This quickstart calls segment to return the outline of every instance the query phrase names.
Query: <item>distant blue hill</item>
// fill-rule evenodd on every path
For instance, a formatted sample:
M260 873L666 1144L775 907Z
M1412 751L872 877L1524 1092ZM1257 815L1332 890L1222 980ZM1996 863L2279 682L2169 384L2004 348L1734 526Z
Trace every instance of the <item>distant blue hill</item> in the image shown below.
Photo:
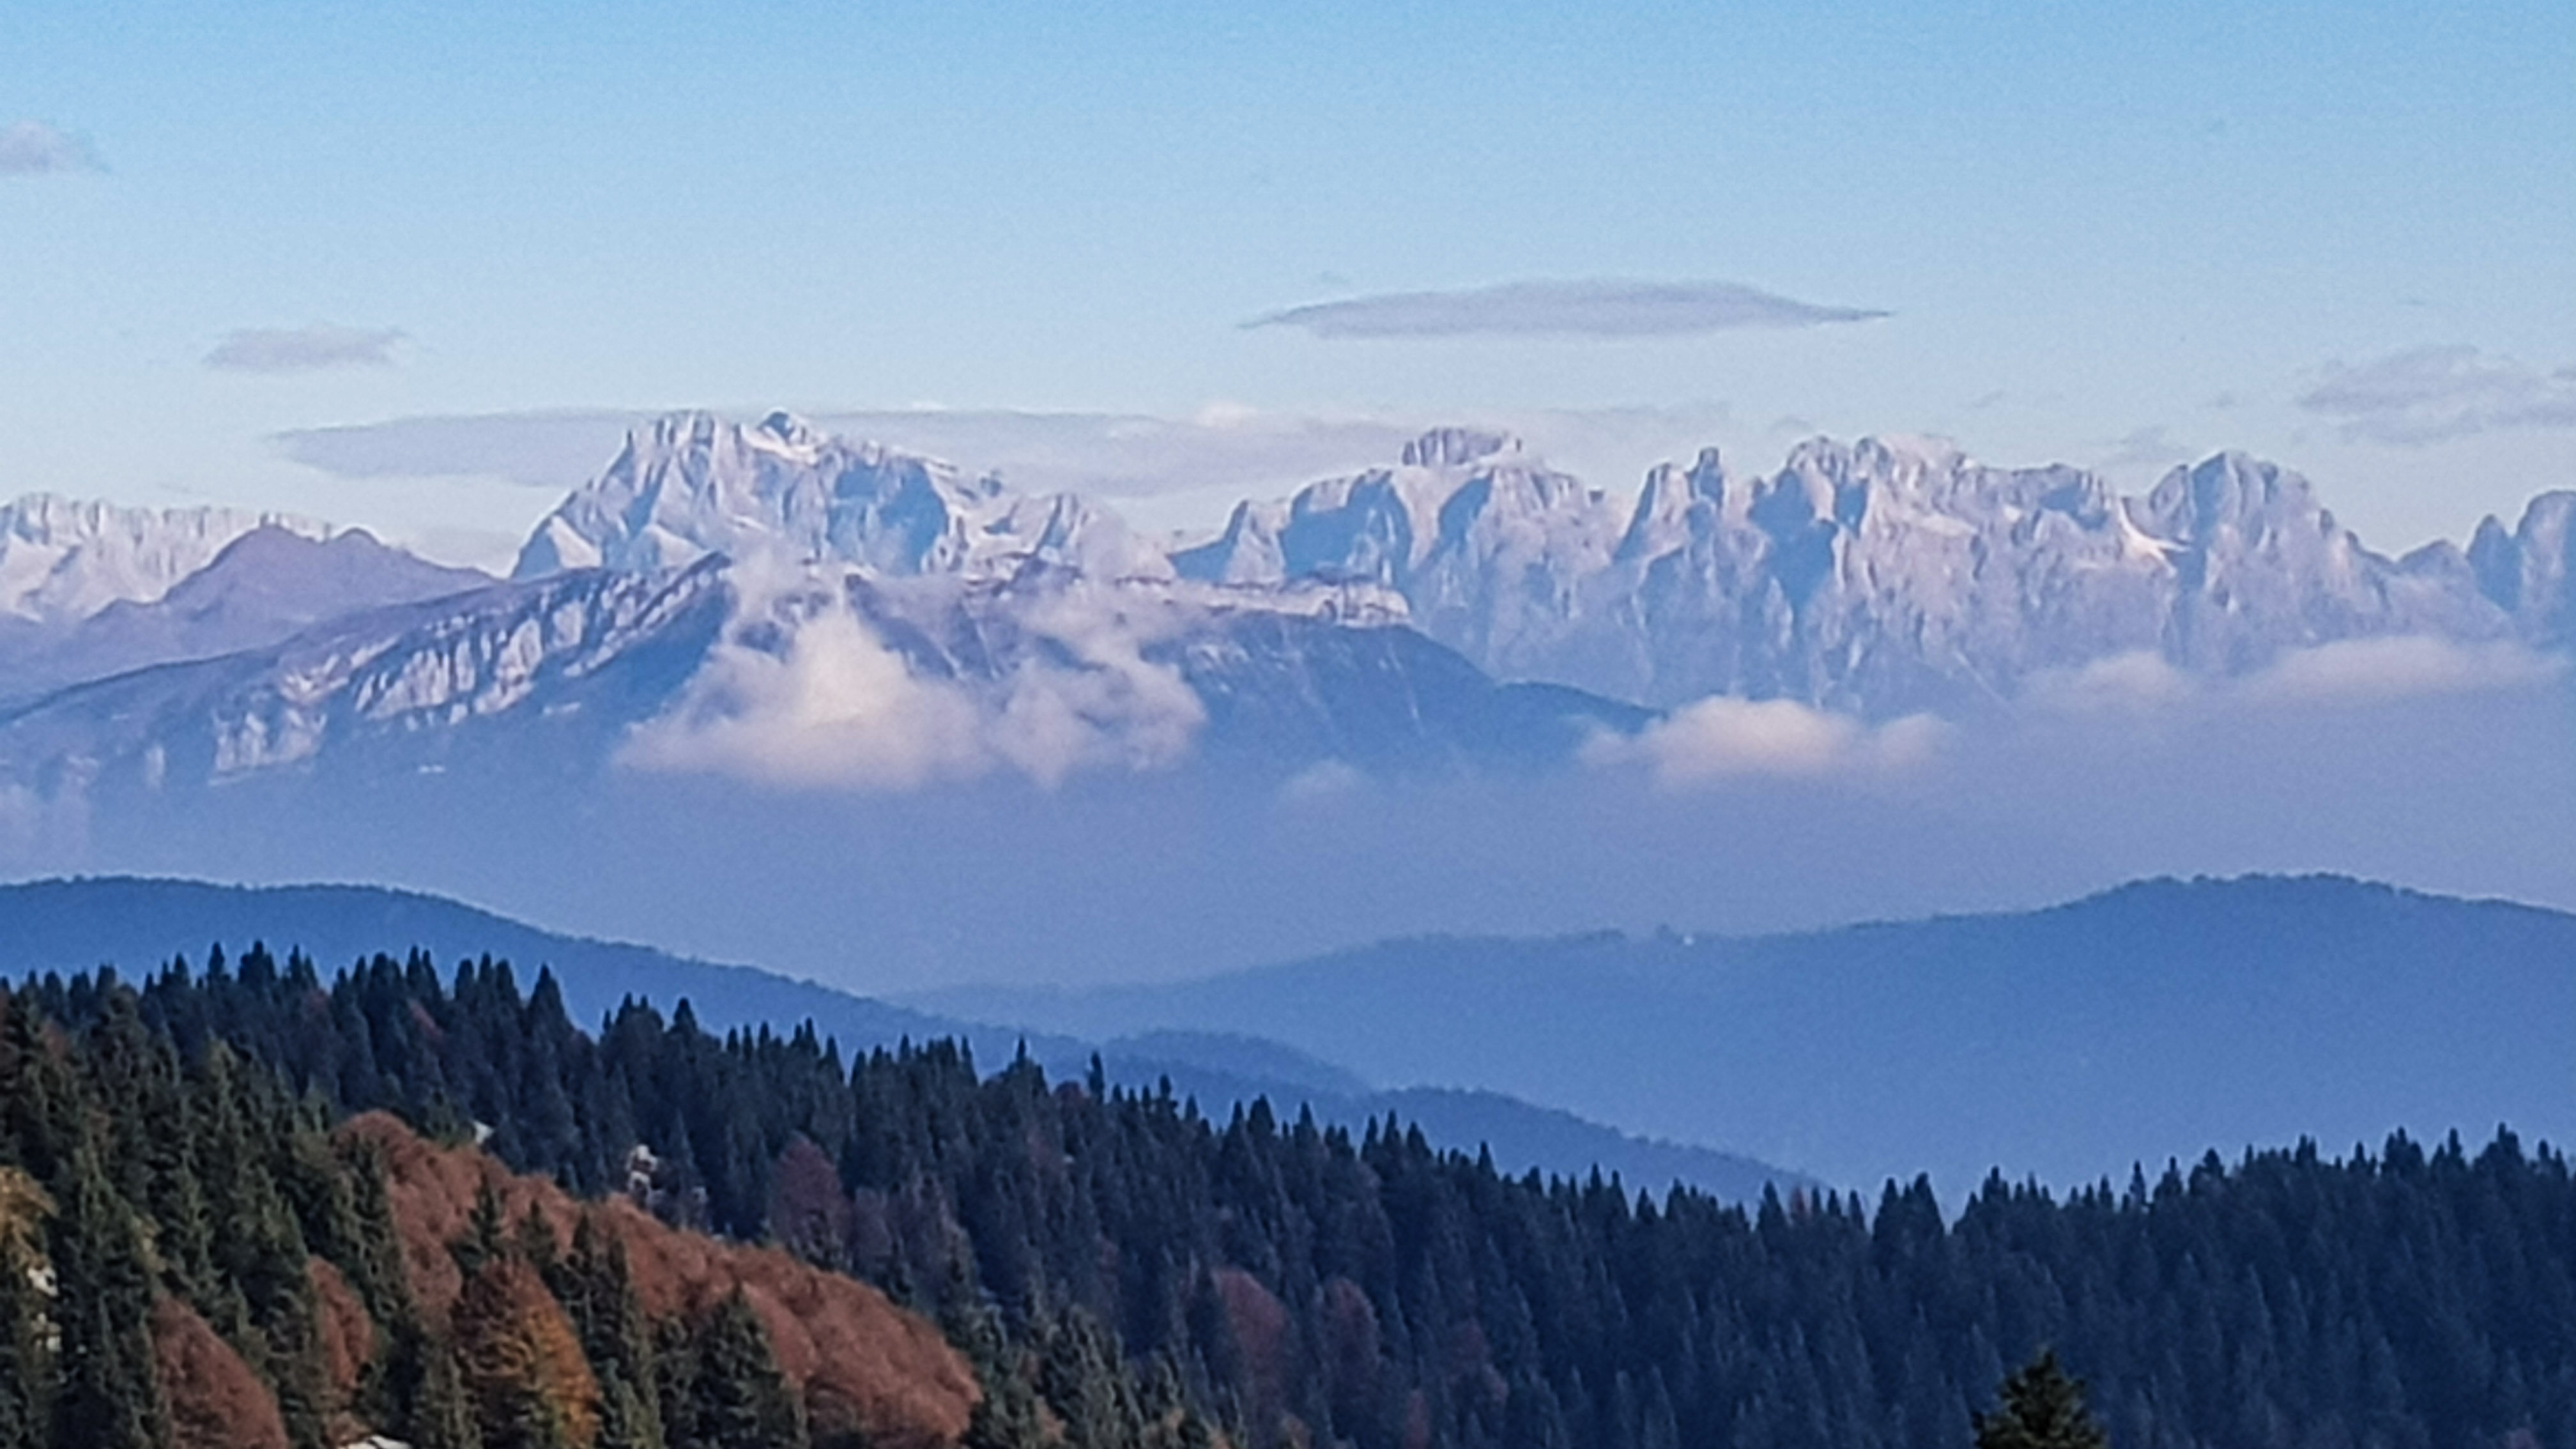
M0 979L111 966L133 979L181 956L200 968L216 944L233 956L262 941L280 956L299 948L327 974L379 952L399 957L418 946L447 966L471 956L507 960L530 981L540 967L553 969L574 1019L596 1025L630 995L669 1009L684 998L710 1031L770 1025L782 1031L808 1020L848 1051L944 1037L964 1039L987 1067L1001 1066L1021 1046L1058 1078L1078 1077L1096 1050L1113 1080L1144 1087L1166 1080L1219 1116L1232 1104L1266 1096L1288 1116L1303 1102L1323 1121L1352 1124L1396 1112L1440 1144L1472 1153L1484 1144L1501 1167L1579 1177L1597 1168L1642 1188L1681 1181L1735 1200L1757 1197L1768 1182L1785 1191L1814 1181L1733 1154L1637 1137L1490 1091L1377 1093L1349 1074L1295 1049L1251 1035L1162 1032L1097 1047L1074 1036L973 1024L754 969L684 958L643 946L555 934L441 897L386 888L340 885L241 887L190 881L112 877L0 885Z
M2394 1130L2486 1140L2500 1122L2564 1145L2576 1137L2576 916L2504 903L2448 899L2335 877L2143 882L2052 909L1741 939L1601 935L1542 940L1440 938L1390 942L1303 962L1191 982L1074 993L977 989L924 995L915 1005L1092 1036L1160 1030L1254 1031L1344 1066L1376 1084L1465 1084L1559 1106L1632 1132L1729 1145L1846 1184L1931 1170L1946 1191L1963 1191L1991 1168L2061 1183L2127 1176L2130 1165L2313 1137L2337 1150Z

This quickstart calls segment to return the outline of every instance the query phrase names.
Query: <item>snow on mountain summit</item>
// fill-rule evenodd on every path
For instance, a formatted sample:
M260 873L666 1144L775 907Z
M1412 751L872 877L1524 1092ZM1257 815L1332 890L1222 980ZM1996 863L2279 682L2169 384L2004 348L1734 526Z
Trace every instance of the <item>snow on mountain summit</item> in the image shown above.
M572 567L660 568L721 552L851 564L888 577L933 574L1002 581L1029 564L1202 591L1234 608L1311 607L1319 591L1370 590L1369 618L1400 618L1503 679L1554 682L1665 708L1712 695L1785 699L1873 716L1976 709L2013 698L2030 676L2136 653L2200 674L2242 674L2295 651L2348 639L2421 634L2471 643L2565 632L2567 570L2543 509L2522 535L2482 533L2475 554L2435 549L2400 563L2373 552L2323 508L2304 477L2241 453L2222 453L2173 471L2142 497L2123 496L2099 475L2068 466L1990 467L1946 439L1899 434L1799 442L1774 473L1734 476L1714 451L1656 469L1625 499L1552 468L1509 432L1471 425L1429 428L1388 465L1316 481L1283 500L1245 500L1214 537L1155 549L1072 495L1031 499L937 461L830 436L783 412L748 425L679 413L637 430L615 463L547 520L520 559L521 577Z
M541 524L520 555L513 575L525 580L576 567L645 571L682 566L712 554L853 563L890 574L951 573L977 577L1001 576L1028 560L1120 570L1138 555L1115 518L1070 495L1021 497L990 475L971 477L947 462L825 434L790 413L776 411L748 427L704 411L666 415L631 431L618 457L600 477L576 491Z

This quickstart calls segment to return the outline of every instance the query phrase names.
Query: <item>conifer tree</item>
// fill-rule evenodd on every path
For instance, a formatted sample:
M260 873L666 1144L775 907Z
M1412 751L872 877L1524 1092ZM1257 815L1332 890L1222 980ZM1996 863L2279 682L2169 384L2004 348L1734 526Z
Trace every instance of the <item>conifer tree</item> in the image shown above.
M51 1223L57 1288L52 1315L58 1331L59 1386L52 1413L54 1442L91 1449L158 1449L165 1431L165 1416L149 1327L153 1291L140 1222L113 1190L101 1165L92 1131L74 1148L61 1186L60 1209Z
M804 1449L807 1441L801 1405L777 1364L766 1329L740 1290L734 1290L698 1331L696 1362L689 1393L695 1411L687 1437L675 1436L675 1449Z
M2108 1449L2108 1436L2086 1409L2084 1384L2065 1373L2052 1350L2046 1350L2004 1382L1996 1411L1975 1415L1976 1449Z
M49 1441L52 1374L44 1296L35 1286L42 1262L37 1244L43 1216L51 1206L34 1182L16 1169L0 1167L0 1449L42 1449Z
M557 1294L570 1314L602 1391L600 1449L663 1449L666 1437L657 1391L651 1327L637 1297L622 1240L600 1229L596 1213L586 1212L577 1221L569 1254L560 1266Z
M397 1344L397 1358L408 1357L414 1375L408 1411L403 1420L407 1427L407 1441L417 1449L484 1449L482 1436L450 1343L434 1339L407 1322L408 1339Z
M487 1260L463 1286L454 1313L459 1371L487 1449L588 1449L597 1435L599 1390L570 1323L533 1268L515 1256L503 1255Z

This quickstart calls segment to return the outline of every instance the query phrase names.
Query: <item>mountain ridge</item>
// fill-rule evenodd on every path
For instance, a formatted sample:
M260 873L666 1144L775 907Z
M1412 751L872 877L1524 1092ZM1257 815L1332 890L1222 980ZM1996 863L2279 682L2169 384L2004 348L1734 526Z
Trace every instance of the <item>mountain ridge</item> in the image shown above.
M1323 1119L1356 1126L1398 1112L1440 1141L1471 1151L1484 1141L1504 1163L1573 1177L1596 1165L1640 1185L1684 1181L1739 1202L1758 1198L1765 1184L1814 1188L1816 1180L1709 1147L1638 1137L1557 1109L1479 1090L1382 1093L1321 1063L1279 1075L1264 1074L1295 1055L1265 1041L1248 1060L1145 1042L1093 1042L937 1016L758 968L677 956L648 946L549 931L430 893L383 886L331 885L248 886L179 879L111 876L0 884L0 980L115 965L128 977L151 974L181 955L203 966L209 943L227 945L236 954L263 939L275 954L301 948L325 975L371 956L422 947L443 966L482 956L516 963L530 981L550 967L573 1020L597 1028L631 995L671 1011L682 999L711 1031L770 1029L783 1035L805 1020L848 1052L951 1037L996 1067L1024 1050L1061 1080L1080 1080L1096 1055L1114 1080L1149 1089L1164 1081L1216 1110L1266 1096L1293 1117L1292 1103L1305 1102Z
M954 989L904 997L918 1007L1080 1033L1246 1029L1329 1058L1381 1084L1431 1079L1532 1095L1657 1136L1723 1139L1835 1181L1865 1181L1915 1163L1962 1191L1999 1163L2070 1183L2218 1143L2372 1140L2399 1124L2426 1136L2484 1132L2501 1119L2563 1140L2576 1135L2563 1093L2561 1023L2576 1018L2576 915L2509 902L2471 901L2326 876L2143 881L2043 910L1950 916L1757 937L1582 935L1535 940L1456 937L1377 943L1290 963L1163 985L1053 992Z

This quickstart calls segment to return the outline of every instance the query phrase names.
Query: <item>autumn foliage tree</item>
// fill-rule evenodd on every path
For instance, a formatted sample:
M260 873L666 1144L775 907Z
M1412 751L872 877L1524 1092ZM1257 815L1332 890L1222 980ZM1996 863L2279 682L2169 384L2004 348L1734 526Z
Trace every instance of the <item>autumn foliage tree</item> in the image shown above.
M590 1449L598 1435L600 1392L571 1321L532 1265L514 1253L491 1257L468 1277L453 1311L456 1348L462 1382L476 1412L486 1449Z

